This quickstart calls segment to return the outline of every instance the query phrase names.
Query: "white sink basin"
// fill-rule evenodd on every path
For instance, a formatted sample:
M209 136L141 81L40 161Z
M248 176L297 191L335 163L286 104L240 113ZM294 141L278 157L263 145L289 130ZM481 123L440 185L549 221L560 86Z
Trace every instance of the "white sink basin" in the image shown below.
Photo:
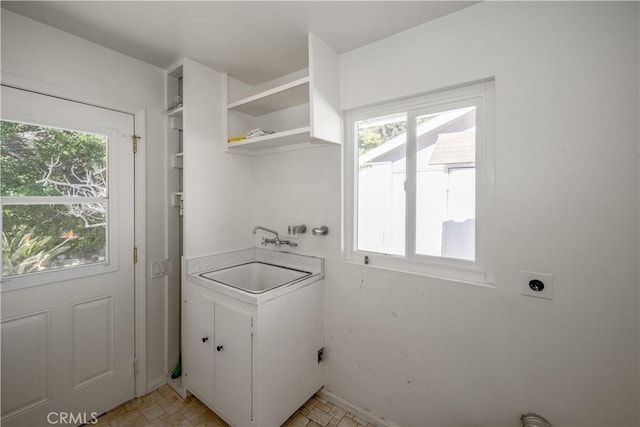
M311 272L266 263L258 261L250 262L200 274L201 277L226 285L231 286L252 293L261 293L282 286L295 283L311 275Z

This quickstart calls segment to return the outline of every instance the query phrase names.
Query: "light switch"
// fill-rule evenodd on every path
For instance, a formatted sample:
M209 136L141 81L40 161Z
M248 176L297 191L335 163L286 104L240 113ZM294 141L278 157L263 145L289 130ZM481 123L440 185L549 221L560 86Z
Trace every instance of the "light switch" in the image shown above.
M171 268L171 264L169 259L165 259L167 260L157 261L152 263L152 278L157 278L169 275Z

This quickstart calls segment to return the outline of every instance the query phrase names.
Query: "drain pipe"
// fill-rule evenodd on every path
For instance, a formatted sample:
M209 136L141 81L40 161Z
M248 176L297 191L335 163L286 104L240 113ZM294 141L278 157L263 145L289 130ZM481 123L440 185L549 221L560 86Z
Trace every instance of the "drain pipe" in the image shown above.
M534 413L529 413L523 414L521 416L522 427L552 427L550 423L543 417Z

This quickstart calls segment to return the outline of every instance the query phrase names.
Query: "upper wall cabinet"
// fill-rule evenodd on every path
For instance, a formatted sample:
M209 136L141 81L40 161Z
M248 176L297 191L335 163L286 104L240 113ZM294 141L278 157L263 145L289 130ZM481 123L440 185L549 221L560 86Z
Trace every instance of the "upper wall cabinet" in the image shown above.
M228 76L227 84L227 122L228 152L256 155L301 148L308 148L318 144L341 144L341 120L339 107L338 56L334 50L315 35L308 34L308 68L254 87ZM248 137L249 130L258 135Z

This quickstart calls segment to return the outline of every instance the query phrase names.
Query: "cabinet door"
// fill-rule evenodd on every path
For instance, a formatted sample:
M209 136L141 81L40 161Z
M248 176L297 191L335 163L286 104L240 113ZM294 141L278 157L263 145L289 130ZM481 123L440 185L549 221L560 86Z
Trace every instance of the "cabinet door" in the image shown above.
M214 317L215 307L213 302L196 293L187 292L185 298L185 336L184 363L186 388L209 405L213 404L214 392L213 386L214 380Z
M252 399L252 337L251 333L252 319L249 315L242 313L220 304L216 304L215 319L216 346L215 350L215 408L225 418L235 425L242 426L250 425L252 417L251 409Z

